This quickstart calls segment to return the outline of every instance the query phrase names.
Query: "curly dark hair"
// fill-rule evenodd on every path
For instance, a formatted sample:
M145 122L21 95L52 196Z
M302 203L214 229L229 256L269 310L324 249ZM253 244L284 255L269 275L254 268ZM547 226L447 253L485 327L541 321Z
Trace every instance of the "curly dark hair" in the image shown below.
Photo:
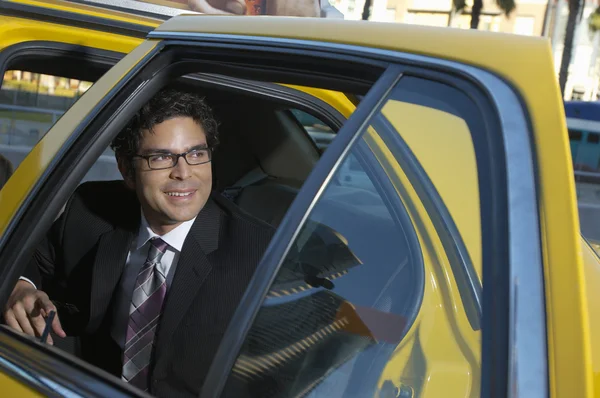
M212 111L201 96L191 93L179 91L172 89L162 89L136 113L127 125L112 142L110 146L115 152L116 158L132 158L138 151L143 129L151 131L154 126L175 117L190 117L203 128L207 141L208 147L213 148L218 145L218 124L213 115Z

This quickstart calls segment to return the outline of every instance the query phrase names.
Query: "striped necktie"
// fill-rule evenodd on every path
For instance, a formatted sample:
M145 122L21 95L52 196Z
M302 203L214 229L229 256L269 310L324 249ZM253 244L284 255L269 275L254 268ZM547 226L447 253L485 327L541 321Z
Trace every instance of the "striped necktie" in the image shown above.
M130 309L123 362L122 379L143 390L148 391L148 380L151 358L155 341L155 335L163 304L166 293L166 279L157 268L168 246L161 238L151 239L148 256L138 275L132 297Z

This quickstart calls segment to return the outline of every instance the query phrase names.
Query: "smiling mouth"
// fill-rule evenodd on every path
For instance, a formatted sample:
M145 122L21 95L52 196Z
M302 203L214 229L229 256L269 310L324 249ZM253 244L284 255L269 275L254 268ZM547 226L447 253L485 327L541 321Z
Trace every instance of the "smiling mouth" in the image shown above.
M195 193L195 191L191 191L187 192L165 192L168 196L175 197L186 197L191 195Z

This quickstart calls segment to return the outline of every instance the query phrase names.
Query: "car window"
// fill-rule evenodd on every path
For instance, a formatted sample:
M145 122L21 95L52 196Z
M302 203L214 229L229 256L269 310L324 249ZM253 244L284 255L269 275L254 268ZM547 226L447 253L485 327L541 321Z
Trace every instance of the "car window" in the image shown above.
M419 78L408 77L402 80L401 85L405 89L396 91L394 98L387 103L381 111L398 132L411 152L419 162L425 174L441 198L467 249L469 258L481 280L481 230L480 199L477 163L472 135L477 131L483 131L484 127L481 116L477 113L470 115L467 110L471 102L464 94L445 85ZM429 94L437 91L437 95Z
M309 220L303 227L275 280L256 319L234 368L224 396L281 397L301 396L315 387L308 397L350 397L369 396L364 389L365 377L375 384L387 361L413 321L415 310L423 295L423 268L419 246L408 217L397 201L389 202L392 188L385 183L383 169L376 170L370 178L358 158L372 159L357 147L344 161L344 169L352 166L366 178L359 186L349 184L345 178L338 178L327 189L311 213ZM375 184L381 187L381 194L375 188Z
M461 219L479 211L479 188L470 126L475 126L468 97L452 87L415 78L405 78L348 153L308 215L283 262L246 337L227 382L223 396L254 397L312 397L420 396L428 389L449 396L475 396L479 393L480 349L479 316L472 311L477 293L468 290L464 272L477 284L477 274L471 261L458 261L440 247L440 240L450 237L463 246L468 238L472 254L480 257L480 228L478 215L470 225ZM431 207L429 200L440 202L451 228L439 228L433 220L439 208ZM450 386L444 376L433 371L449 363L456 371L452 377L460 377L461 383ZM419 186L431 182L438 190L434 197L425 198ZM476 207L472 212L458 212L458 195L463 195L463 202ZM451 182L461 181L461 190L451 189ZM416 170L423 170L425 178L415 177ZM449 182L441 181L449 175L453 178ZM428 140L437 142L423 147Z
M91 86L92 82L53 75L43 74L20 70L9 70L4 73L4 77L0 89L0 154L4 159L0 158L0 187L12 173L7 171L14 171L31 150L54 124ZM111 149L107 149L90 171L84 180L99 180L120 178Z
M0 141L3 147L3 154L11 159L15 167L19 165L21 160L27 153L45 134L61 115L90 87L92 83L67 78L18 70L10 70L5 73L0 92L0 115L2 119Z
M335 136L335 132L325 123L319 119L303 111L296 109L291 109L290 112L303 127L317 146L321 151L325 150Z

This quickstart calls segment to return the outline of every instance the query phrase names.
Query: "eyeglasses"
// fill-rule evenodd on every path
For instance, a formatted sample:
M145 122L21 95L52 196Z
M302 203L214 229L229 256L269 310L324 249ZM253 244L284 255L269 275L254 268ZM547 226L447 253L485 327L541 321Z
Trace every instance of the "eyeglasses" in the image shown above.
M176 166L180 157L184 158L188 165L198 165L210 162L212 159L212 152L211 148L202 148L200 149L196 148L180 154L163 153L159 154L143 155L135 155L134 158L142 158L146 160L150 169L155 170L168 169Z

